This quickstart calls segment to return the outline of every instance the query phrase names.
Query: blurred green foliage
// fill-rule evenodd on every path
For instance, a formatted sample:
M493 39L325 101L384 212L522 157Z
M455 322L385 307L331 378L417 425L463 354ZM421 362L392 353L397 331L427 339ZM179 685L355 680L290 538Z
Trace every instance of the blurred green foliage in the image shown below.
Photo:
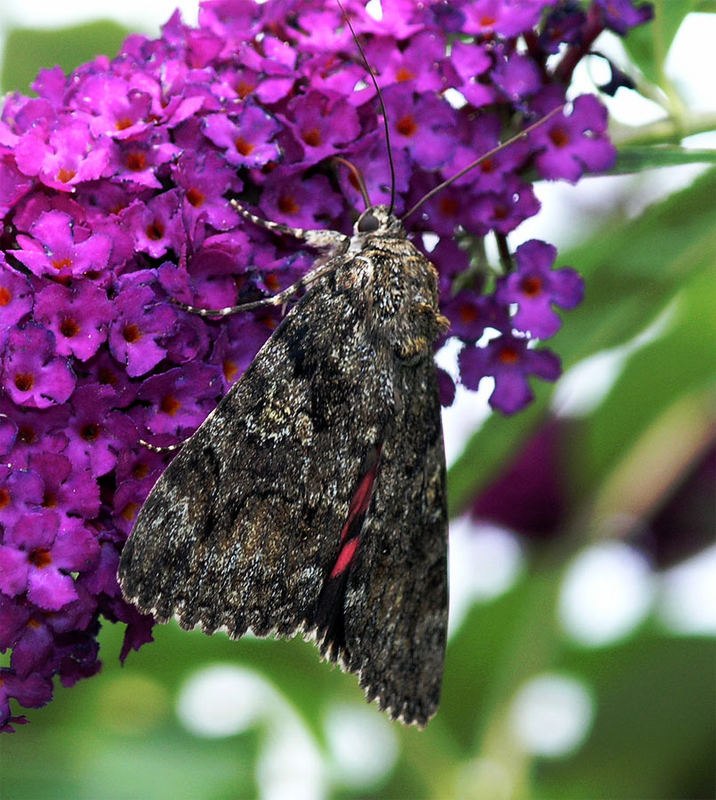
M342 798L452 798L566 800L713 798L716 743L714 667L716 651L712 638L673 635L651 616L626 640L599 648L580 647L565 636L556 618L557 598L567 559L589 541L605 537L604 520L637 512L644 523L656 516L702 453L710 437L715 364L716 170L710 170L681 191L628 220L618 207L596 235L559 259L578 268L587 281L586 303L570 314L554 345L568 367L595 353L624 345L661 317L662 333L634 351L603 401L583 418L565 445L569 503L561 534L529 552L529 568L509 591L494 601L475 605L449 644L441 711L425 732L393 726L401 746L394 770L378 786L350 788L334 782L329 794ZM277 688L301 719L330 765L330 743L322 720L336 700L364 704L355 679L320 663L312 646L300 641L230 640L183 632L173 625L156 627L156 642L131 655L123 669L117 661L123 630L106 624L101 636L105 667L102 674L67 690L58 687L53 704L28 714L33 723L2 739L2 796L16 800L96 798L114 800L133 798L223 800L257 795L256 761L273 730L262 724L241 735L210 739L191 735L179 722L174 707L182 683L198 668L219 661L253 668ZM557 759L535 758L520 748L506 719L511 700L522 682L547 670L581 678L595 700L596 718L583 746ZM532 408L512 419L494 415L469 443L449 475L452 509L461 510L507 463L549 415L552 387L540 386ZM96 24L59 32L16 31L8 39L2 73L3 87L26 89L39 68L59 63L67 70L101 52L115 53L125 32L111 23ZM658 0L656 22L631 36L626 46L646 78L657 86L664 81L663 61L684 15L694 7L707 11L709 3ZM487 788L469 777L478 763L493 763L505 771L510 789ZM634 169L688 159L679 149L633 151Z
M2 67L0 71L0 89L4 92L15 90L31 95L30 87L40 69L50 69L58 65L66 72L70 72L80 64L92 61L97 55L115 56L130 31L113 21L96 21L60 29L44 30L25 28L15 28L9 31L5 41Z

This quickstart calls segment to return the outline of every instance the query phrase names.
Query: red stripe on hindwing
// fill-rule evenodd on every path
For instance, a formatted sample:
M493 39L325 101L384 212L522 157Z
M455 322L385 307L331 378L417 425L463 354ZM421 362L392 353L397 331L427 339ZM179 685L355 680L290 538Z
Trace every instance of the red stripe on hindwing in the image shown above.
M366 466L367 470L360 480L351 500L347 517L341 533L340 542L343 543L355 527L356 521L359 517L361 523L369 507L374 483L377 472L380 452L380 445L368 454ZM359 535L360 529L351 535Z
M330 574L330 578L334 578L341 574L349 565L353 559L356 550L360 540L360 536L351 539L342 547L337 560Z
M363 461L362 472L350 501L347 516L340 534L338 555L330 572L325 579L315 610L313 620L322 636L321 653L331 652L333 659L345 645L344 609L345 595L350 569L355 561L360 543L365 518L370 506L379 464L381 445L370 448Z
M348 514L340 536L342 546L335 564L330 574L330 578L337 577L350 565L355 555L360 539L360 535L364 519L370 504L379 461L380 447L370 451L366 459L366 471L361 478L351 499Z

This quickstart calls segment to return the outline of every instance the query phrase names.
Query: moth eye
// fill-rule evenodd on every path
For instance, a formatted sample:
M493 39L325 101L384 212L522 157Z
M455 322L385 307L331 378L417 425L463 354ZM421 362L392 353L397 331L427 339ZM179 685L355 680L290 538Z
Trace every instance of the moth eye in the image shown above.
M358 232L365 233L374 231L378 229L380 223L377 217L371 213L366 213L359 219L357 228Z

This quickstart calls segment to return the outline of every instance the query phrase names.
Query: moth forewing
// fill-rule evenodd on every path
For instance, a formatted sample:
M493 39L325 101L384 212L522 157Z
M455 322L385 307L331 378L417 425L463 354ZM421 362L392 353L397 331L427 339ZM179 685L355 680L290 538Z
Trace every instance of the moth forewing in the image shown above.
M436 271L407 239L401 222L381 205L361 214L347 249L342 239L339 249L257 355L249 368L185 445L156 484L143 507L121 558L119 577L126 598L162 622L175 615L183 628L201 627L207 634L224 628L230 636L304 633L317 641L323 655L357 674L366 694L397 720L424 725L438 708L447 623L447 525L444 458L433 344L446 325L438 310Z

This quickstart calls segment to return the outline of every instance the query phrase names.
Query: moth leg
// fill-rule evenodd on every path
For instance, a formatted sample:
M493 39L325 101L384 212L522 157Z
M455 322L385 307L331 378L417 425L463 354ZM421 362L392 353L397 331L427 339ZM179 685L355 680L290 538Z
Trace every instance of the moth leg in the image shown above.
M335 270L336 265L332 259L327 261L319 263L292 285L274 295L268 296L257 300L219 309L205 309L186 304L174 299L171 301L180 308L191 313L207 317L222 317L245 311L268 306L283 306L294 295L299 291L325 275Z
M322 250L339 250L348 246L349 237L337 231L325 230L310 230L290 227L284 224L271 221L256 216L235 200L231 200L231 204L242 216L257 225L277 234L289 235L304 242L311 247Z
M159 453L165 453L177 451L183 447L186 441L186 440L180 442L172 445L158 446L160 445L154 445L140 438L138 443L152 452Z
M174 304L186 311L202 316L222 317L245 311L268 306L281 306L300 290L336 269L334 257L347 250L351 238L337 231L321 230L304 230L269 221L254 215L234 200L232 204L240 214L254 223L275 233L290 235L303 241L309 246L324 251L323 255L319 258L312 269L293 284L275 295L221 309L203 309L174 300Z

